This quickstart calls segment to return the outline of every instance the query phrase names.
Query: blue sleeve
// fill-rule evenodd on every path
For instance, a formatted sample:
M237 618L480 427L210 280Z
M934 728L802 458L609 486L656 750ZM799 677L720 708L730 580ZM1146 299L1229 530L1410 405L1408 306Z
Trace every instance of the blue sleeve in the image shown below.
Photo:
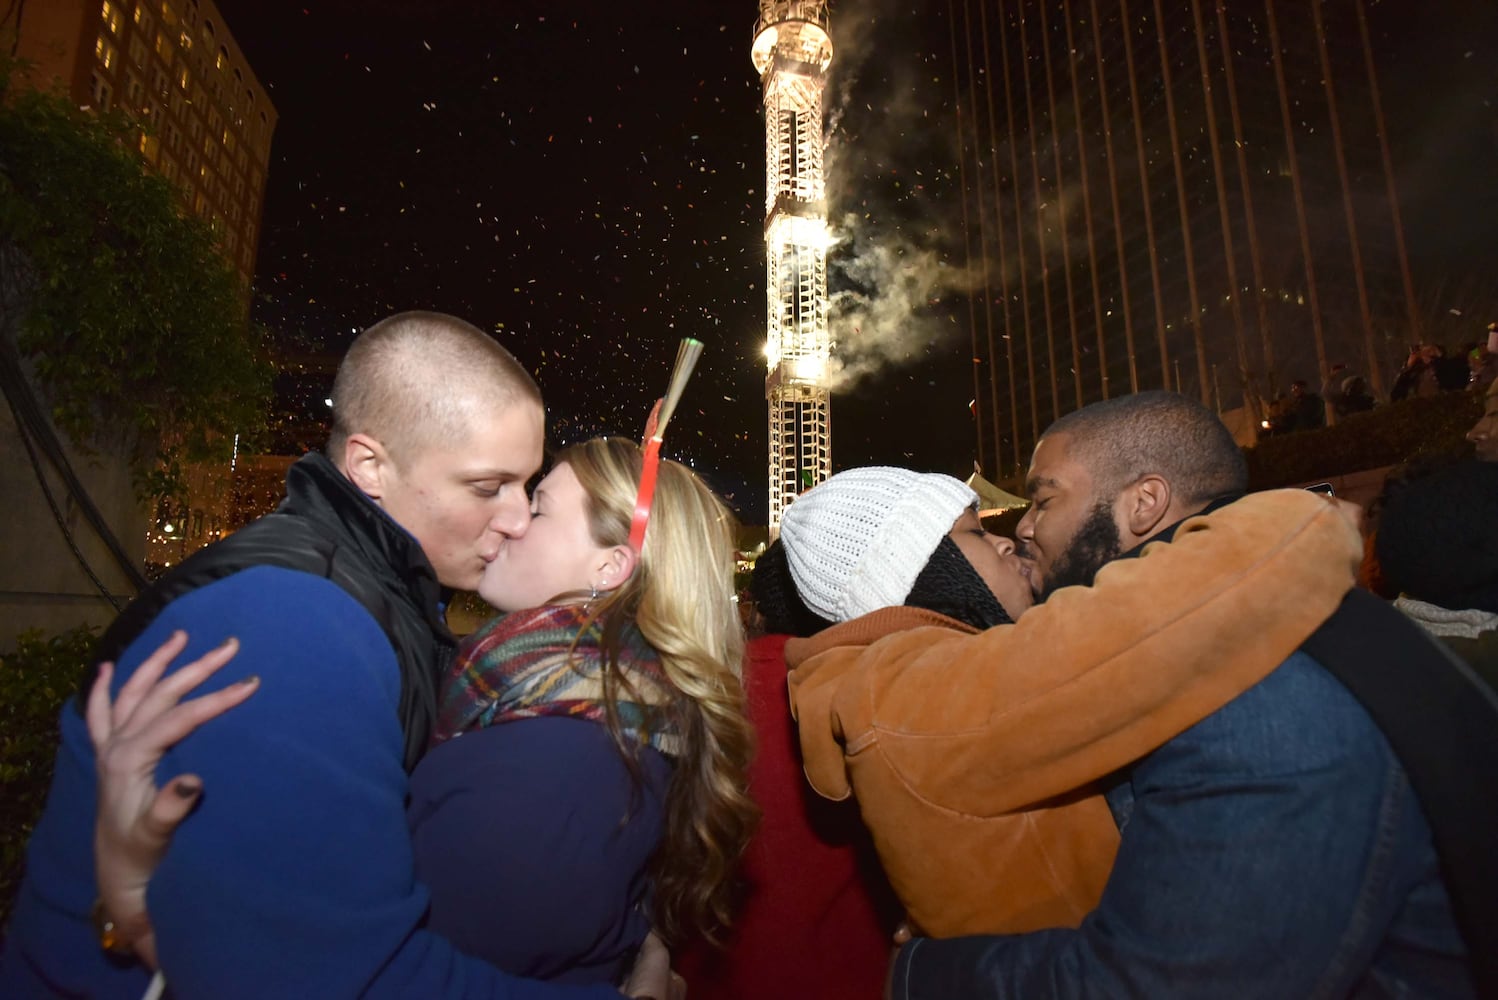
M1311 660L1299 653L1263 682L1137 764L1131 775L1134 805L1123 827L1119 853L1099 907L1076 929L1056 929L1021 935L913 941L897 956L892 980L894 1000L926 1000L938 997L996 998L1113 996L1232 997L1238 1000L1347 995L1367 968L1401 898L1388 886L1395 827L1414 802L1386 744L1351 696Z
M430 927L464 950L517 974L571 982L610 982L627 970L650 927L648 863L662 836L663 792L670 773L663 757L651 749L645 752L638 792L605 727L590 720L539 718L501 724L463 735L431 751L413 775L409 814L418 876L432 894Z
M404 808L407 787L398 719L399 675L393 652L381 629L358 604L327 580L277 568L256 568L193 592L170 604L120 660L125 675L175 628L187 629L192 643L180 663L232 635L241 639L241 653L213 680L216 685L259 674L261 687L249 701L182 741L161 764L160 778L190 771L202 776L205 789L201 804L181 829L150 887L149 900L162 963L175 996L226 998L276 996L474 998L618 998L611 988L577 989L513 979L422 928L428 895L415 879Z

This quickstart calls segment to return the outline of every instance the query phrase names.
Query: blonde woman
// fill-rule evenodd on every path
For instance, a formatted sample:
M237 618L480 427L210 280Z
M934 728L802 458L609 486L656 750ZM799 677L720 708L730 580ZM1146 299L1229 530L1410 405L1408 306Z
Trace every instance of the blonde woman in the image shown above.
M631 441L607 437L568 447L534 491L531 526L504 545L485 571L478 593L502 613L464 642L440 694L432 748L411 775L409 818L417 875L432 893L429 926L466 951L522 976L576 983L618 983L653 926L669 943L698 933L713 937L729 923L731 877L758 813L744 790L752 742L739 675L744 640L733 598L733 518L690 469L662 460L641 550L628 545L641 475L642 450ZM106 850L99 859L104 908L120 917L142 906L114 887L147 880L137 861ZM91 732L101 746L126 725L137 731L148 721L120 718L121 708L170 708L123 692L112 709L101 686L90 706ZM100 823L126 829L137 819L104 807ZM103 801L151 802L150 792L113 797L107 788ZM199 808L213 808L210 788Z

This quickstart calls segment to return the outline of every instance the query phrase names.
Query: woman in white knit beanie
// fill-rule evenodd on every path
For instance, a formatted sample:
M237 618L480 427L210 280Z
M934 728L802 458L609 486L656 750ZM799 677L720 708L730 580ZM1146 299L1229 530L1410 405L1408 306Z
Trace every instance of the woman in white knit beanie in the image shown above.
M795 597L823 623L845 622L885 607L910 606L937 612L979 629L1013 621L1034 603L1026 568L1010 539L985 532L978 517L975 492L954 477L889 467L865 467L839 473L797 499L786 509L781 526L780 549L756 573L756 593L772 626L786 618L778 603ZM794 595L786 594L767 577L785 573L794 584Z

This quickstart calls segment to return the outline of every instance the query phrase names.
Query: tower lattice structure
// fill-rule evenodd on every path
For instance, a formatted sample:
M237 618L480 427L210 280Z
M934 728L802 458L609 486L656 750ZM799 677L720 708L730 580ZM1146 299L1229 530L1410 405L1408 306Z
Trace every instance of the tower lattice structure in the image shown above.
M766 391L769 413L769 527L772 538L777 535L782 513L797 494L829 477L831 434L829 367L831 340L828 323L827 268L828 233L824 171L823 95L832 53L826 0L760 0L751 59L762 81L766 134L766 219L767 286Z

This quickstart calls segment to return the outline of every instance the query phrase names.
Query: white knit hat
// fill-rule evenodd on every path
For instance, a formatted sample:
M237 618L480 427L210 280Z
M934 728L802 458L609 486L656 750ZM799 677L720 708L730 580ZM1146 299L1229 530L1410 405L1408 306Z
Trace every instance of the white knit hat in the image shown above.
M902 605L938 545L964 510L977 502L974 491L953 477L889 467L867 467L840 472L796 499L783 512L780 535L794 583L804 604L825 619L840 623L882 608Z

